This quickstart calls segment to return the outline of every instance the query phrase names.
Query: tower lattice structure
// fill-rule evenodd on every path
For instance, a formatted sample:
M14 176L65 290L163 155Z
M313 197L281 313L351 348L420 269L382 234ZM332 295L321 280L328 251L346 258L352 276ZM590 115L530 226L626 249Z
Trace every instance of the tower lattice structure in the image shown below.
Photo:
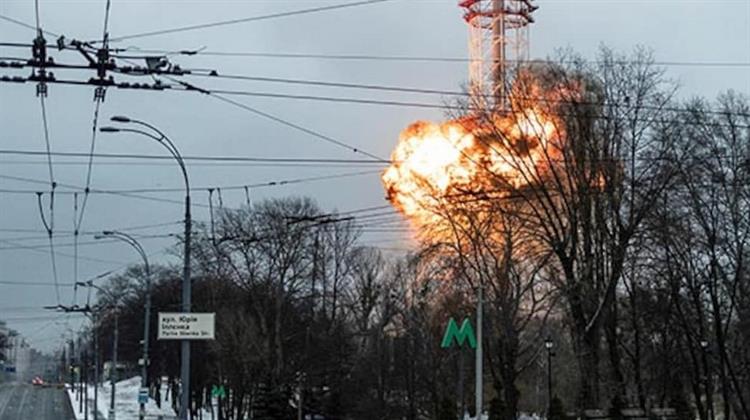
M532 13L539 8L533 4L533 0L461 0L459 6L465 10L464 19L469 27L469 89L473 101L484 106L493 106L499 109L505 108L507 103L507 90L509 70L529 58L529 25L534 22Z

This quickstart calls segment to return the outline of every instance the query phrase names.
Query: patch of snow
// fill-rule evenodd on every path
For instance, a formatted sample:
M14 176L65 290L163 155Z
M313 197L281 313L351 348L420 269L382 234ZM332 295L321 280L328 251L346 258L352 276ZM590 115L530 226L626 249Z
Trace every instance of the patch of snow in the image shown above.
M131 420L139 418L140 406L138 402L138 397L141 381L141 377L137 376L117 382L115 389L115 412L114 418L118 420ZM171 407L171 402L166 400L168 395L167 388L164 384L160 393L165 400L161 402L162 408L158 407L155 400L151 397L145 406L146 418L151 419L171 420L177 418ZM99 385L97 406L100 420L112 420L109 418L111 399L111 386L108 382ZM77 420L82 420L86 418L85 413L79 409L78 387L73 388L66 386L67 391ZM89 402L89 411L88 419L94 420L94 386L89 384L87 395Z

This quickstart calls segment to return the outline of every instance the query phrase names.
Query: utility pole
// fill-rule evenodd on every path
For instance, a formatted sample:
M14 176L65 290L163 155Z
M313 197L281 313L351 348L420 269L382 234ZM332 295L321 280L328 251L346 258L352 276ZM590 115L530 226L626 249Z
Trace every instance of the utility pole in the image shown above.
M483 394L483 346L482 342L483 338L482 324L483 312L483 285L480 279L478 291L477 312L477 329L476 334L477 342L475 366L476 368L475 401L475 415L477 420L482 420Z
M460 409L459 412L459 420L463 420L465 416L464 415L466 411L466 404L464 392L465 372L465 363L464 350L462 345L459 349L459 355L458 359L459 363L459 389L458 391L460 404L459 402Z
M84 407L84 420L88 420L89 409L88 392L89 370L89 356L87 350L83 355L83 360L81 366L83 377L82 384L83 382Z
M94 420L98 420L98 398L99 364L99 352L97 328L98 324L98 319L97 317L98 309L93 309L87 305L83 308L76 305L70 306L58 305L56 306L45 306L44 309L49 309L61 312L71 313L72 312L82 313L90 317L92 323L92 327L94 350L94 399L93 403L94 407ZM85 283L79 282L76 284L94 287L91 280ZM60 380L64 381L65 366L63 364ZM66 349L64 345L63 349L62 362L65 363L65 357ZM104 277L102 275L96 278ZM116 344L117 339L114 340Z
M118 297L106 290L94 284L93 279L85 282L76 282L76 286L81 286L94 288L106 295L112 300L112 307L114 314L114 331L113 342L112 371L110 372L111 392L110 410L109 413L108 420L114 420L116 415L115 406L118 354L119 330L119 316ZM75 308L67 311L86 312L92 312L90 308L87 307L82 309L77 309ZM95 400L96 398L96 388L95 390Z
M92 316L94 348L94 420L98 420L98 398L99 376L99 351L98 344L97 321L96 312L92 312Z
M552 370L552 358L553 354L554 343L551 338L547 337L549 338L545 339L544 345L547 351L547 403L547 415L549 416L552 404L553 395Z

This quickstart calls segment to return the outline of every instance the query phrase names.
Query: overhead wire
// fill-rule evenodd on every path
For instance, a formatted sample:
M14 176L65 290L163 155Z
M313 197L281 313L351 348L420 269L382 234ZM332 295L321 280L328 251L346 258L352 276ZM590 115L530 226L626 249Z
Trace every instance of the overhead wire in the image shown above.
M182 158L187 161L203 162L207 161L216 162L261 163L290 163L294 164L311 163L352 164L387 164L391 161L384 161L380 158L374 159L353 159L331 158L267 158L235 156L209 156L187 155ZM122 159L172 160L172 156L144 154L120 153L95 153L94 157L99 158ZM0 155L47 156L46 152L40 151L9 149L0 149ZM62 157L88 157L88 153L76 152L58 152L50 152L51 156Z
M262 97L269 98L316 101L339 103L347 103L421 108L445 110L472 111L482 111L482 109L472 105L454 105L446 103L439 103L361 98L318 95L290 94L271 92L222 89L205 89L215 96L220 95ZM615 103L598 103L583 101L564 100L539 97L518 97L518 99L524 99L556 104L568 104L610 107L616 106L625 109L642 109L669 112L690 113L694 111L690 109L670 106L660 107L645 105L631 105ZM738 112L729 112L713 109L704 109L704 114L723 115L729 114L741 116L750 116L750 114ZM605 120L611 118L605 115L593 115L588 117L594 119ZM727 124L703 123L705 125L720 125L727 126ZM686 124L700 125L701 123L687 121ZM564 112L560 116L571 116L572 114ZM175 92L181 89L170 89ZM744 129L748 126L739 126Z
M293 59L315 59L353 61L418 62L432 62L466 64L476 60L465 57L392 55L354 54L310 53L293 53L252 51L233 51L189 50L143 49L135 47L124 48L123 51L136 51L149 54L196 56L239 57ZM750 62L730 61L699 61L677 60L656 60L648 62L659 66L710 67L750 67ZM565 60L545 59L513 60L507 59L503 62L522 64L543 63L565 63ZM616 64L639 63L632 60L616 60L604 62L599 60L584 60L585 62L595 64L602 64L611 63ZM489 60L483 59L486 63Z
M7 285L12 285L35 286L72 286L74 283L65 283L43 282L37 282L33 281L29 282L25 281L14 281L0 280L0 284Z
M184 223L181 221L170 221L164 222L129 226L115 227L114 230L130 232L131 231L145 230L181 224ZM9 228L0 228L0 232L21 233L47 233L43 231L41 232L37 229ZM82 231L79 233L86 235L100 234L102 230L90 230L88 231ZM57 232L62 236L72 236L73 231L58 230ZM3 239L17 240L20 238L5 238ZM37 235L36 239L43 239L47 236L38 237ZM109 229L113 229L110 226Z
M52 159L48 120L46 110L45 98L47 93L46 88L46 74L43 65L47 58L41 57L42 66L39 70L40 79L37 85L37 92L40 102L43 130L47 158L49 177L50 190L48 221L45 215L42 203L43 193L37 193L37 201L40 213L41 220L47 231L48 237L48 244L53 278L55 283L58 283L58 276L53 237L55 220L54 213L55 191L57 185L55 181ZM46 48L41 27L39 7L39 0L35 0L34 3L37 35L37 39L34 45L39 44L42 51ZM57 303L60 304L60 291L58 286L55 289ZM45 52L40 54L44 56Z
M226 79L273 83L299 85L369 90L408 93L445 95L449 96L474 97L472 93L464 91L372 84L300 79L229 74L221 74L214 71L206 73L197 73L191 72L187 76L194 76L218 79ZM446 104L436 104L374 100L355 98L339 98L323 96L305 95L290 95L265 92L248 92L228 90L211 90L216 93L233 94L246 94L252 96L261 96L298 99L308 99L341 101L361 103L371 103L389 105L400 105L420 107L430 107L445 108ZM670 106L660 107L651 106L643 104L607 103L566 99L557 99L540 96L514 95L515 98L558 104L568 104L572 103L584 105L615 106L626 109L643 109L682 112L691 112L690 109ZM725 111L712 109L703 111L715 115L726 115ZM750 114L734 112L733 115L750 116Z
M360 171L307 177L276 180L247 184L237 185L235 184L225 185L202 186L190 188L196 190L207 190L214 189L230 191L239 190L244 190L254 188L277 187L292 185L297 184L355 177L359 176L368 175L379 174L381 170L369 170L367 171ZM160 188L156 187L154 188L112 189L89 189L89 193L98 194L143 194L173 192L182 192L185 188L169 187ZM15 194L36 194L36 190L4 189L0 189L0 193ZM0 178L6 178L26 182L39 182L29 178L4 175L0 174ZM70 194L76 197L81 190L58 190L56 194Z
M39 25L35 26L7 16L0 14L0 19L23 27L37 31L41 30L42 33L56 37L59 37L59 34L47 30L41 29ZM38 5L34 6L38 8Z
M73 220L74 234L73 232L75 246L74 244L73 274L73 278L75 283L73 287L74 291L71 305L75 305L77 302L77 296L78 266L78 252L79 226L77 221L78 211L78 194L76 191L73 195Z
M271 120L286 126L305 133L350 151L356 153L378 160L384 163L389 161L374 154L361 149L314 130L305 127L250 106L208 91L209 96L216 98L221 101Z
M93 118L91 138L87 167L83 199L79 215L77 221L74 217L74 228L75 254L77 256L79 232L83 222L89 197L92 177L94 155L98 129L98 121L100 108L106 94L107 85L95 87ZM109 46L109 34L108 30L111 4L111 0L106 0L102 37L102 50L108 50ZM74 286L73 299L73 306L77 301L78 262L76 258L74 261L74 278L77 282ZM77 194L74 194L75 205L77 211Z
M350 103L425 108L432 109L465 111L478 110L476 106L470 106L409 101L382 100L366 98L338 97L319 95L305 95L250 91L245 90L211 89L199 88L191 84L165 76L177 84L172 85L166 84L160 84L160 90L188 92L197 91L217 98L232 105L272 120L357 153L363 154L386 163L386 160L326 135L257 109L246 104L232 100L222 95L234 95L285 99L323 101L335 103ZM659 111L686 112L693 112L691 109L667 106L657 107L646 105L634 105L615 103L594 103L583 101L554 99L541 97L526 97L520 99L526 99L552 103L605 106L638 109L654 109ZM737 128L750 128L750 125L731 125L719 123L708 123L693 121L682 121L686 125L694 125ZM705 113L720 115L734 114L744 116L748 114L718 110L704 109ZM58 79L47 83L86 85L89 83L76 81ZM605 115L591 115L590 119L607 120L613 118ZM568 116L573 114L562 112L560 116ZM647 121L639 117L636 121Z
M297 124L288 124L281 122L278 117L262 112L255 108L219 96L219 95L259 97L281 99L320 101L338 103L348 103L433 109L443 110L476 111L481 109L472 105L382 99L303 94L292 94L262 91L199 88L191 84L164 75L176 84L159 84L160 90L186 92L196 91L216 97L257 114L297 129L302 128ZM232 76L252 79L265 79L270 82L346 88L392 91L405 93L436 94L454 96L469 97L469 93L464 92L419 88L319 81L313 80L285 79L249 76ZM693 112L689 109L671 106L656 107L642 104L635 104L557 99L543 97L519 96L518 99L525 99L548 103L602 106L614 106L625 109L648 109L660 111L687 112ZM317 133L313 134L310 129L303 129L307 133L359 153L354 147L326 136L322 136ZM69 80L57 79L48 83L83 85L88 83ZM730 112L724 110L704 109L705 113L717 115L725 115ZM595 119L608 119L607 115L590 116ZM748 114L734 112L733 114L747 116ZM160 73L149 73L156 80L155 75ZM685 122L689 124L698 124L693 122Z
M5 239L0 239L0 242L10 245L15 248L19 250L26 250L34 252L38 252L44 254L49 254L49 250L40 249L34 246L29 246L17 243L13 241ZM109 260L90 257L84 256L79 256L80 260L85 260L91 262L109 264L113 264L120 263L117 261ZM53 255L62 257L71 258L75 258L72 254L65 253L63 252L55 251Z
M192 162L190 167L197 168L203 167L218 168L295 168L301 169L305 168L338 169L359 169L376 167L368 164L304 163L255 163L225 162L221 161L211 162ZM110 166L169 167L174 166L168 162L136 161L122 161L97 162L97 166ZM17 166L46 164L47 163L31 160L0 160L0 165L15 165ZM56 160L55 166L75 166L86 165L86 162L70 161L64 161Z
M303 9L275 13L228 20L219 21L207 23L183 26L165 29L129 34L117 37L111 38L110 42L117 42L131 39L147 37L210 28L264 20L310 14L334 10L387 2L392 0L367 0L360 1Z
M174 233L167 233L165 234L139 235L137 238L140 240L146 240L161 239L172 238L177 235ZM95 240L83 242L79 242L78 245L82 246L106 244L119 243L114 239L109 240ZM34 249L43 249L46 245L38 244L40 245L24 245L23 249L29 250ZM57 246L59 248L76 246L75 242L70 242L66 243L58 243ZM0 246L0 251L7 250L15 250L20 248L12 245L7 247ZM1 240L4 241L8 240Z

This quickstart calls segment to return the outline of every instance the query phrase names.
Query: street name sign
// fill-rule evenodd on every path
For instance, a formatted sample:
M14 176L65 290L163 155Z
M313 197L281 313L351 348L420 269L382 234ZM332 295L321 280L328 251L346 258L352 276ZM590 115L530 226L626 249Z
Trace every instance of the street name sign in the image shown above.
M215 339L215 313L158 313L158 339L163 340L211 340Z

